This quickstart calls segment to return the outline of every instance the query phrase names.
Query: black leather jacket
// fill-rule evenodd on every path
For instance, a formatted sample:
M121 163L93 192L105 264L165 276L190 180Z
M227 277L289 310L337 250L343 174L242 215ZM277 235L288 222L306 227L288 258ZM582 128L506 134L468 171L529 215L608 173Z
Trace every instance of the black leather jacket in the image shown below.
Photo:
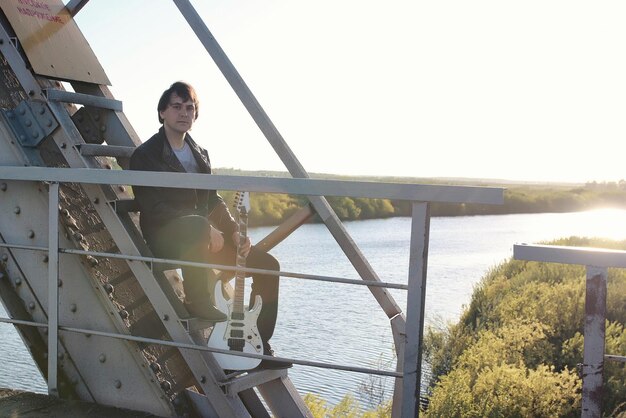
M159 187L146 187L134 186L133 190L140 209L140 227L148 245L158 229L176 218L189 215L198 215L207 217L213 226L223 232L226 241L232 241L232 234L236 229L236 224L228 209L227 205L215 190L180 189ZM159 131L147 141L142 144L133 152L130 162L130 170L170 172L185 172L183 166L174 154L165 134L163 126ZM196 144L188 133L184 139L190 147L202 173L211 174L211 166L207 151Z

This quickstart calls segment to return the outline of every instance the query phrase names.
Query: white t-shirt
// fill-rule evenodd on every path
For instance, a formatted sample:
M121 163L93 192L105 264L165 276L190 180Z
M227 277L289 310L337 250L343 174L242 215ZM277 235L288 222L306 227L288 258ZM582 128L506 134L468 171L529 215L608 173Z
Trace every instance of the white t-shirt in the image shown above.
M184 142L184 146L180 149L173 149L174 153L185 169L189 173L200 173L199 166L187 142Z

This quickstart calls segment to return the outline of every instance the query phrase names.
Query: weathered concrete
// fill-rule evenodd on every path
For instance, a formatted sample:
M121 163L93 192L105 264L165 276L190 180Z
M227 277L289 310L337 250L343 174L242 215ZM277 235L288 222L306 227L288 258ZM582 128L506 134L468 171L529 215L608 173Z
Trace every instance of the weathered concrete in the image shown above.
M145 412L141 412L105 406L82 401L70 400L63 400L43 394L39 394L9 389L0 388L0 417L23 418L82 418L86 417L95 418L108 418L112 417L121 418L141 418L156 417L156 416Z

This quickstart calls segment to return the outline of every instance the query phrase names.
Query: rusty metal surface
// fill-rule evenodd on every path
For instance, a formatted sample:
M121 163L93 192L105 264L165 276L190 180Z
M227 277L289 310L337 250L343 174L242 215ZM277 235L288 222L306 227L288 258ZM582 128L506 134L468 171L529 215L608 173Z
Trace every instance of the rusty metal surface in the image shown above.
M22 87L7 61L2 53L0 53L0 108L5 109L13 109L22 101L28 98L26 93Z

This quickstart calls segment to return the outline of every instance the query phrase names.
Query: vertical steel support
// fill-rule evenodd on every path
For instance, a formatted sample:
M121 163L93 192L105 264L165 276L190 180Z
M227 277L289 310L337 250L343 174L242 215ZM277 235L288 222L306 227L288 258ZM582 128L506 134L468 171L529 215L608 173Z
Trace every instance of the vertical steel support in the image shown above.
M406 342L404 350L402 397L401 418L413 418L419 416L419 407L421 376L422 345L424 321L429 233L430 223L429 204L424 202L412 202L412 219L409 268L406 328Z
M584 340L583 377L582 417L601 418L604 355L605 347L605 331L606 309L607 281L608 269L604 267L587 266L586 285Z
M58 337L58 301L59 297L58 290L59 256L59 241L58 237L59 229L59 212L58 208L59 204L59 183L49 183L49 220L48 243L48 374L47 378L49 395L58 396L57 375Z

